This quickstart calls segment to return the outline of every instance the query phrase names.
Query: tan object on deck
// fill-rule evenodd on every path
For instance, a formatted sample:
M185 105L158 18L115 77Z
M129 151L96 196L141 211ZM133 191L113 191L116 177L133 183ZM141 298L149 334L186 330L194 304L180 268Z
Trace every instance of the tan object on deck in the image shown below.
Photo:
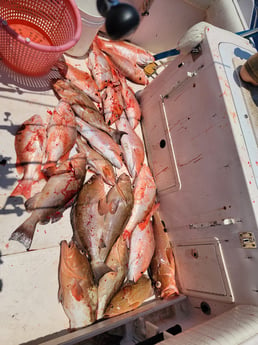
M242 79L246 82L248 82L256 86L258 86L258 53L256 53L250 57L241 68L240 71L240 75Z

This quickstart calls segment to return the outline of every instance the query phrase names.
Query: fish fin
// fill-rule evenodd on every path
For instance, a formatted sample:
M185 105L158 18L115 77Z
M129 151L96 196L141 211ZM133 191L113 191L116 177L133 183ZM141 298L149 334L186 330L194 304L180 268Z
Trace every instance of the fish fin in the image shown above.
M123 135L128 135L128 133L127 132L114 129L111 133L111 136L113 139L117 144L121 145L121 139Z
M108 207L110 215L111 214L115 214L118 208L119 204L119 200L111 200L113 201L109 202Z
M115 184L116 176L115 178L115 173L112 166L111 167L111 168L104 166L102 170L102 175L105 183L107 183L109 185L114 186Z
M69 159L70 151L70 150L64 154L59 160L58 163L60 164L68 160Z
M24 166L17 157L16 164L16 170L19 175L22 175L24 171Z
M78 301L80 301L84 298L83 291L83 290L80 285L78 281L76 280L75 280L73 285L71 289L72 294L74 298Z
M145 219L140 223L138 225L141 230L142 230L146 227L150 220L150 219L157 210L159 208L160 204L161 203L155 203L152 207L151 211L149 213Z
M54 162L50 163L51 162L46 163L42 169L44 175L49 178L54 175L60 175L73 170L74 169L73 166L72 161L67 159L62 162L59 162L62 164L52 163Z
M44 175L46 178L50 178L52 176L56 174L57 170L56 164L52 164L50 165L45 165L42 169L42 171Z
M167 300L174 297L174 296L179 295L179 291L176 285L171 284L169 287L163 290L160 297Z
M58 300L61 304L63 301L63 290L61 286L59 286L58 293Z
M138 125L140 122L140 120L132 118L131 116L130 118L128 118L129 123L133 130L135 130L135 129Z
M54 173L55 173L56 166L57 162L55 161L48 161L43 165L41 170L44 175L44 176L49 177Z
M130 305L130 310L133 310L139 307L142 303L138 301L139 302L135 302L131 304Z
M75 196L67 202L63 207L59 209L52 215L51 216L51 223L54 223L60 220L63 216L64 211L69 208L72 207L76 199L76 196Z
M122 234L123 240L125 240L127 244L127 248L131 247L130 246L130 240L132 232L131 232L126 229L125 228Z
M124 192L119 186L120 185L116 184L116 187L119 194L125 202L128 202L128 200Z
M36 202L40 194L40 193L41 192L37 193L28 199L26 200L25 204L25 208L27 212L30 212L34 210L35 208Z
M23 196L27 199L29 199L31 197L31 193L32 187L34 181L33 180L23 179L25 180L21 179L23 180L18 181L18 184L12 192L10 196Z
M62 220L63 215L63 211L66 209L64 209L56 211L52 216L51 214L51 223L54 223L60 220L61 218Z
M93 272L96 283L98 283L99 279L105 274L108 272L112 271L112 269L107 265L103 262L96 262L98 263L91 262Z
M47 218L40 221L39 220L39 224L44 225L48 224L50 222L51 218L52 217L47 217Z
M169 263L174 265L174 262L173 251L171 247L167 247L169 248L166 248L166 253Z
M152 208L149 215L150 215L151 218L158 209L160 205L160 203L155 203Z
M37 222L37 219L34 217L33 219L32 216L31 216L12 233L9 239L10 240L14 240L19 242L24 245L27 250L30 248L34 234Z
M107 214L107 213L109 210L109 206L106 201L106 198L103 198L99 200L98 205L98 209L99 215L103 215Z
M81 170L79 169L77 169L77 165L75 160L76 159L72 157L70 160L70 166L72 170L73 168L73 172L76 179L80 179L82 174ZM85 161L85 176L87 172L86 169L87 159L85 154L82 152L77 155L76 154L76 158L77 162L80 154L80 159Z

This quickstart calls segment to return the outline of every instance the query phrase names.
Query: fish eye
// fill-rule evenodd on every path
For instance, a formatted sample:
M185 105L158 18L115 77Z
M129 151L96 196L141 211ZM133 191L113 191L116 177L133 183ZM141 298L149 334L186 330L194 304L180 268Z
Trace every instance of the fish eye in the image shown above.
M159 289L160 287L161 289L161 282L159 281L157 281L155 285L155 287Z

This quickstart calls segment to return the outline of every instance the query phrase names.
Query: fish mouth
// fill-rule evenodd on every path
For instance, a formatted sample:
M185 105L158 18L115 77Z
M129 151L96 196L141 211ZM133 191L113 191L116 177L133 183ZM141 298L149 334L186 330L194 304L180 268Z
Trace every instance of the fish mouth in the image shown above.
M82 257L85 257L85 260L87 260L85 253L77 247L76 243L72 240L68 243L66 240L62 240L60 244L61 248L60 258L60 262L61 272L65 273L66 276L69 276L75 279L80 280L84 280L85 278L83 269L81 269L84 264L84 261Z
M75 244L72 240L68 243L66 240L62 240L60 244L61 248L61 255L65 257L67 257L68 256L70 251L74 249L75 245Z
M73 263L75 257L76 251L76 247L75 243L71 240L69 243L65 240L62 240L60 244L61 248L60 252L60 256L62 264L62 270L69 274L69 275L73 277L74 276L74 272Z

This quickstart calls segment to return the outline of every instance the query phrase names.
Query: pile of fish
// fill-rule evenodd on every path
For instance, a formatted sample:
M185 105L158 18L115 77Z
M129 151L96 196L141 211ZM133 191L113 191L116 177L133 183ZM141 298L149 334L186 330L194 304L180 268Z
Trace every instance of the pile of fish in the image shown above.
M23 195L26 200L25 208L31 215L12 234L10 239L20 241L29 250L32 243L36 225L58 221L66 209L70 208L73 235L70 242L63 240L60 247L59 278L59 288L58 297L69 320L69 328L74 329L86 326L104 317L111 317L135 309L155 293L158 297L165 298L178 294L175 278L175 266L171 246L160 217L156 200L156 185L151 172L145 161L144 146L142 140L135 130L141 119L141 109L133 91L128 85L127 80L144 85L149 82L142 68L154 60L152 55L143 49L125 42L112 41L96 36L88 55L86 62L89 72L83 71L63 60L58 61L57 67L60 73L60 78L53 81L53 88L59 100L46 125L40 115L36 114L27 119L21 126L15 137L15 146L17 157L17 170L22 176L11 196ZM44 182L39 192L34 193L35 185Z

